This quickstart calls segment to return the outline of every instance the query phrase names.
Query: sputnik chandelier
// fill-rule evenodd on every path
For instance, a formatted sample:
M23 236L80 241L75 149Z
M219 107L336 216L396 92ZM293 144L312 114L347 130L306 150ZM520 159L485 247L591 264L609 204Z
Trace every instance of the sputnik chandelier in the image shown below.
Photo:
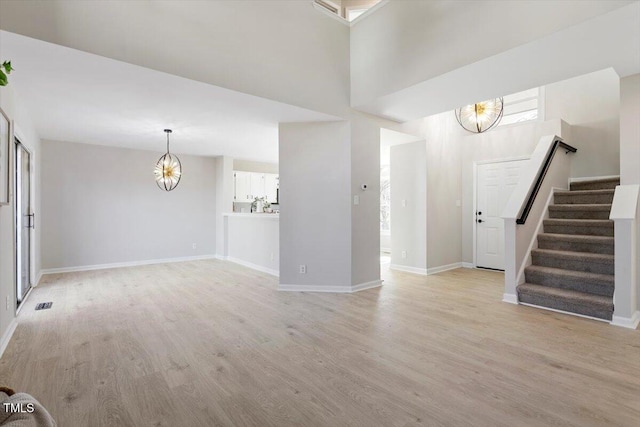
M156 164L154 172L157 185L161 189L167 191L171 191L177 187L180 181L182 173L181 163L178 157L174 154L170 154L169 143L169 137L172 132L171 128L163 130L167 136L167 151L164 155L160 157Z
M496 126L500 121L503 115L503 97L493 99L462 107L455 110L456 119L463 128L474 133L482 133Z

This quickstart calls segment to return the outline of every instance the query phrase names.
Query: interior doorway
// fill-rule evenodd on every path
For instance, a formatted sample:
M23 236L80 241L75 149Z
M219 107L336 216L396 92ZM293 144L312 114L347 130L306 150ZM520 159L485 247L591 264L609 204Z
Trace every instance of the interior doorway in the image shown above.
M35 226L35 216L32 203L32 182L33 164L32 153L16 138L15 143L15 191L16 245L16 284L17 308L24 301L33 284L32 272L33 230Z
M504 270L505 255L504 240L504 221L501 216L506 204L519 180L521 170L527 159L513 159L509 160L485 162L476 164L475 184L476 188L475 219L475 263L477 267L499 270Z

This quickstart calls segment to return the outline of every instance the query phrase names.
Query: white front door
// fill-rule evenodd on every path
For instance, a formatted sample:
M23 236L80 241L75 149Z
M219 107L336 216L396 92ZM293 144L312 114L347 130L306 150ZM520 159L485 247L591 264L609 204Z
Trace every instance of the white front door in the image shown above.
M511 161L481 164L477 166L476 189L477 189L475 218L476 224L476 266L493 269L504 270L504 221L501 216L507 202L520 177L520 171L526 160Z

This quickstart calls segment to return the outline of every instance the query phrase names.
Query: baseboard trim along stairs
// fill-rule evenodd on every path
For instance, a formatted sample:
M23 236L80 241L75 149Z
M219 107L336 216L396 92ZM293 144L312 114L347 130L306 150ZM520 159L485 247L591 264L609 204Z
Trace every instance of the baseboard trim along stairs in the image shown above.
M604 321L612 321L614 308L613 304L614 282L614 223L609 218L615 187L621 183L618 176L572 182L568 191L555 191L553 198L554 204L549 205L548 212L549 217L543 221L543 232L537 236L538 247L531 251L531 265L525 268L525 282L517 287L517 298L519 303Z

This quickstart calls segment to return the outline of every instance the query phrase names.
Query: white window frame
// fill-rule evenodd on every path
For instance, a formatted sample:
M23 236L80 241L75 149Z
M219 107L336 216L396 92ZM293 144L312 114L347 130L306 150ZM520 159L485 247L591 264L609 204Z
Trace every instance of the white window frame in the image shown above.
M545 88L542 86L538 88L538 94L534 97L524 98L512 103L503 105L503 108L509 105L525 102L535 99L537 99L537 115L536 119L534 119L505 124L502 123L502 119L495 128L506 128L512 126L519 125L525 123L541 121L545 121Z

